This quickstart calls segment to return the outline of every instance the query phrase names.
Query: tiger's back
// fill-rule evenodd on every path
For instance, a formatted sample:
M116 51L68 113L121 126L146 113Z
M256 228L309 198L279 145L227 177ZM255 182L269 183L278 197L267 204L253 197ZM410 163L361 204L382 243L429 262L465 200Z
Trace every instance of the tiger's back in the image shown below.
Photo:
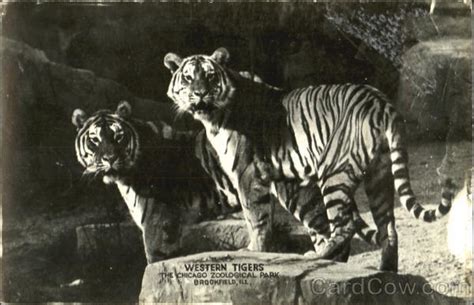
M265 206L266 198L254 195L253 191L270 183L283 206L287 209L309 229L328 237L318 257L347 259L349 242L357 229L355 216L354 192L363 179L373 217L379 231L374 237L383 247L381 269L396 271L398 267L398 240L395 228L394 205L394 191L398 193L401 203L415 218L430 222L449 212L453 190L452 180L444 176L441 202L436 209L426 210L417 201L410 185L407 154L404 145L401 118L380 92L372 87L360 85L325 85L296 89L285 93L270 86L253 81L226 67L230 54L223 48L219 48L211 55L193 55L183 59L176 54L170 53L165 56L165 64L173 74L168 89L168 95L175 103L179 111L187 112L203 123L209 140L216 151L222 167L240 193L251 235L251 250L265 250L270 238L271 212ZM303 201L291 200L303 194L309 184L320 188L330 228L316 225L325 221L314 200ZM299 182L301 188L285 193L285 184L278 181Z
M374 88L368 86L348 84L341 85L328 85L312 86L291 91L282 98L282 104L286 112L285 131L278 134L276 139L271 140L271 159L274 167L285 177L296 178L304 181L310 180L314 177L327 177L345 168L350 167L354 177L359 179L375 155L383 148L388 148L388 144L385 138L385 127L391 121L399 118L383 94Z

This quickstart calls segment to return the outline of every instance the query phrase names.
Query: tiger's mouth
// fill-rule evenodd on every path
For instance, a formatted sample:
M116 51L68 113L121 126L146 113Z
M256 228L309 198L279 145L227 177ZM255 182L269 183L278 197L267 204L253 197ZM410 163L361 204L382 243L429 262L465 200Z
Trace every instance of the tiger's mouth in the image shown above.
M109 184L113 183L118 180L119 180L123 177L125 173L123 168L118 168L99 166L89 166L84 173L84 175L101 178L105 184Z
M112 168L108 168L108 169L103 171L102 174L105 175L118 175L119 173L117 169Z
M101 172L102 180L105 184L111 184L115 182L119 179L119 174L117 170L110 168Z
M209 115L218 108L214 106L215 105L201 101L196 104L191 104L191 106L189 108L190 111L193 115L198 116L204 116Z

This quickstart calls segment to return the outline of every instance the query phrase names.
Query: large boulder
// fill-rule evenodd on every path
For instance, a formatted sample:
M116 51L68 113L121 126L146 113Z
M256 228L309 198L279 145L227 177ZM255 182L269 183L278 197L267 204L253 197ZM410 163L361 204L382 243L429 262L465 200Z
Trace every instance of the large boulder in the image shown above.
M83 225L76 228L77 245L76 250L79 257L86 263L99 262L111 265L124 258L131 259L139 254L140 259L144 254L141 232L136 225L130 222L122 223L108 223ZM210 251L220 251L244 249L249 243L249 234L242 213L234 213L223 219L205 221L200 223L183 226L183 229L176 255L186 255ZM294 219L288 212L277 206L274 215L273 238L275 251L285 253L297 253L302 254L312 249L313 245L305 227ZM377 250L377 246L369 245L357 236L351 242L351 255ZM168 249L163 249L163 253L169 253Z
M408 122L408 129L411 137L419 136L443 139L450 137L458 137L471 138L471 119L472 113L471 90L472 86L471 67L471 39L444 38L442 39L420 42L405 52L402 58L403 67L401 73L397 103L398 108Z
M70 123L70 117L74 109L81 108L89 113L105 108L114 109L121 100L128 100L133 106L134 116L147 120L162 120L171 124L175 123L176 114L171 104L163 93L163 99L159 101L136 97L126 86L109 79L102 78L89 70L79 69L51 61L42 50L33 48L24 43L0 36L0 53L4 71L9 77L4 80L5 92L5 102L14 104L7 114L13 111L17 111L17 115L36 109L44 111L49 110L55 110L65 116L59 118L61 123L65 122ZM178 127L185 128L189 124L194 125L191 118L183 119L178 121ZM33 118L37 120L43 119L38 115ZM50 113L51 116L57 113Z
M124 258L130 259L138 253L144 253L140 230L132 223L106 223L102 224L90 224L76 227L77 249L77 256L87 263L99 262L112 265ZM245 222L239 219L226 219L202 222L194 225L184 226L178 251L179 255L184 255L217 250L235 250L244 248L250 243ZM275 230L275 241L278 245L279 252L304 253L312 248L311 240L304 227L282 224L277 224Z
M439 38L440 37L461 37L467 39L471 38L471 18L469 9L464 5L457 3L453 5L458 5L458 7L446 11L443 6L447 4L437 5L434 16L428 14L414 18L406 18L403 28L403 34L405 37L406 41L427 41Z
M145 303L202 303L207 302L231 304L389 304L465 304L463 300L444 296L434 291L423 277L370 270L342 263L322 260L308 259L301 255L268 253L238 252L210 252L164 261L146 266L139 301ZM196 269L190 272L190 268Z

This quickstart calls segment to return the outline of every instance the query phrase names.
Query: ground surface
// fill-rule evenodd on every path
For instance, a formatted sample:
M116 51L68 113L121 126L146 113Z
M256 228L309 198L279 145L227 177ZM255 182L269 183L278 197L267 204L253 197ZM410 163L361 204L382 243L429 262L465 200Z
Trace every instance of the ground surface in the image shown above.
M434 223L426 223L414 220L399 204L395 211L399 244L399 272L421 275L427 279L438 292L448 295L472 299L472 286L467 283L463 265L457 261L450 254L447 247L446 237L447 233L446 229L448 216ZM434 208L440 199L440 192L437 182L436 169L439 165L446 147L435 144L421 144L410 147L410 171L413 189L422 205ZM456 163L452 165L451 172L456 179L456 183L462 186L464 171L471 167L471 143L465 142L452 145L452 152L455 156ZM376 250L352 256L348 262L365 266L377 267L380 259L380 251ZM363 218L369 222L371 218L370 214L364 213ZM359 192L358 202L365 198Z
M3 215L8 214L3 221L3 286L4 300L11 302L77 301L88 302L134 302L138 296L144 267L143 257L133 260L124 259L118 264L108 266L95 261L91 266L79 261L75 256L74 228L79 225L107 220L107 213L102 206L88 206L77 206L73 209L56 209L40 208L12 213L6 213L4 208ZM449 254L446 244L446 230L447 218L430 225L414 219L400 207L396 207L396 213L399 238L400 272L424 276L440 293L466 298L472 296L472 287L467 283L463 266ZM440 144L425 143L410 146L410 164L413 188L421 203L437 203L440 196L435 169L440 163L445 151L445 146ZM471 142L461 142L453 145L452 150L456 161L451 170L458 184L462 184L463 171L471 167ZM380 250L372 250L351 256L349 264L357 264L369 268L376 268L379 262ZM365 197L358 193L356 199L361 205L360 210L364 211L363 205ZM363 217L369 221L370 215L363 212Z

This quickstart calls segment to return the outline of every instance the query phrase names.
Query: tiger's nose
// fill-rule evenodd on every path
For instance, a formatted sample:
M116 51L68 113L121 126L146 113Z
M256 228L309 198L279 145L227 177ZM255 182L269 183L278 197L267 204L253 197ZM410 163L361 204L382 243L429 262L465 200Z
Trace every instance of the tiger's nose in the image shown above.
M102 160L110 164L111 165L116 161L118 157L115 155L104 155L103 157L102 155Z
M197 90L194 90L194 95L198 97L202 97L201 98L207 95L208 94L208 90L206 89L201 89Z

